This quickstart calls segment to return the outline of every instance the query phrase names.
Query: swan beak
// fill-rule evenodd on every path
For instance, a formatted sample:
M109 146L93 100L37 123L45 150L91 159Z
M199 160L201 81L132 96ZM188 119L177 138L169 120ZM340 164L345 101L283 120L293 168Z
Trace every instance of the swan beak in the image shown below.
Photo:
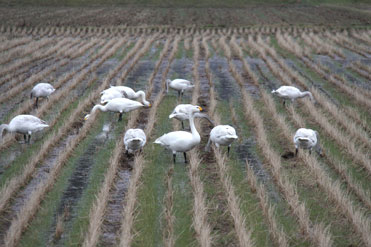
M198 109L201 111L203 111L202 107L199 106Z
M152 107L152 105L153 104L149 103L148 107Z
M88 121L89 116L88 115L84 117L85 122L87 119Z

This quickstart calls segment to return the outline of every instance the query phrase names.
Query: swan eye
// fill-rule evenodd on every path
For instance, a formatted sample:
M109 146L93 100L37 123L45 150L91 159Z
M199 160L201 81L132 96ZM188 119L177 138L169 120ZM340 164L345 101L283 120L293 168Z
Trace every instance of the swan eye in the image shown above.
M199 106L198 108L201 112L203 110L202 107Z

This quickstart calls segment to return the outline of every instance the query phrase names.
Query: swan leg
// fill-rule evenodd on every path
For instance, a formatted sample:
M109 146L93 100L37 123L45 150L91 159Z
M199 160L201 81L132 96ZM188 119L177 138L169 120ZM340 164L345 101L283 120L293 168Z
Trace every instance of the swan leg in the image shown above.
M173 153L173 161L175 165L176 162L176 153Z
M35 107L38 108L38 97L36 97L35 103Z
M285 106L285 100L283 100L283 106Z
M185 163L188 163L187 160L186 152L182 153L184 154Z
M184 125L183 121L181 121L182 128L184 131Z
M118 121L122 121L122 115L124 114L121 113L120 112Z
M311 150L310 148L309 153L311 155L312 148Z
M26 144L27 142L27 138L25 133L24 135L24 140Z
M228 146L228 154L227 152L228 156L229 158L230 150L230 146Z
M27 143L30 144L31 135L29 133L28 138L28 139Z
M296 146L295 156L297 156L298 152L298 148Z

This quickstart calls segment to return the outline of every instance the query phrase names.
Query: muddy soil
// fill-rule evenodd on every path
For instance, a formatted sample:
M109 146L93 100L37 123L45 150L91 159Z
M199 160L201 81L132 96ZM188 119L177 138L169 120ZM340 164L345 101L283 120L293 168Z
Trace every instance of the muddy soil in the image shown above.
M58 216L63 215L63 220L64 224L67 229L69 228L68 226L72 219L76 218L76 206L80 199L89 181L89 174L91 170L95 163L94 156L97 152L104 147L108 140L113 138L112 131L113 133L113 125L116 120L112 118L112 119L104 124L102 130L99 134L95 136L94 140L90 143L84 152L76 162L77 164L75 171L71 177L69 178L68 185L62 196L60 205L58 207L56 214L54 218L54 222L53 226L50 231L50 242L52 242L56 245L60 245L65 237L63 233L61 237L58 242L54 238L54 234L57 220Z
M55 164L55 162L58 158L60 153L64 150L68 141L72 139L77 134L78 130L73 128L72 131L68 133L66 138L65 138L60 142L51 150L49 154L45 159L42 165L37 168L32 178L26 186L19 192L15 196L12 200L11 204L5 212L1 215L0 220L0 227L1 231L0 238L0 243L3 243L4 235L9 227L11 220L15 218L17 214L22 208L29 199L29 197L36 187L44 181L49 175L50 170L52 169ZM23 144L20 149L23 149L26 144ZM21 153L21 150L18 152Z
M336 60L336 62L338 62L343 66L339 66L334 63L333 59L327 56L317 55L315 58L316 62L324 65L330 69L333 74L342 75L344 75L347 81L352 85L363 88L369 90L371 90L371 86L367 79L361 80L360 79L355 77L348 72L346 68L351 64L357 61L360 61L360 58L352 58L340 60Z
M310 5L298 3L294 4L266 4L262 5L252 4L215 4L214 8L205 5L200 3L198 7L194 6L188 6L186 2L169 7L161 7L161 3L156 6L149 6L137 4L124 6L123 5L103 6L87 6L84 1L85 7L80 6L75 8L62 6L48 7L16 6L1 6L0 11L0 19L3 24L12 26L23 27L46 26L101 26L164 25L187 26L193 25L219 27L258 25L275 24L273 25L308 24L339 26L348 27L354 25L368 25L371 23L370 18L371 13L354 8L314 5ZM64 5L61 1L57 3ZM26 9L30 9L31 13Z
M0 109L0 119L2 119L15 109L26 100L30 100L30 93L32 88L27 88L8 100L2 103ZM35 74L39 72L43 69L53 65L55 62L54 58L50 59L51 58L48 58L29 68L24 74L20 75L22 79L21 83L25 82L30 76ZM18 85L12 85L11 86L9 82L1 86L0 89L5 91L8 90L13 87ZM50 78L50 76L41 81L39 82L48 82L48 78Z
M111 189L106 212L102 225L102 233L99 240L103 246L117 246L117 237L121 228L122 217L123 215L124 202L130 181L131 173L134 161L134 155L127 155L123 153L120 160L120 164L114 184ZM135 67L125 82L124 85L139 89L140 86L146 85L149 75L153 69L155 64L152 60L152 55L148 60L140 61ZM153 88L150 100L151 102L155 98L161 87L161 82L162 73L168 62L167 56L162 63L153 83L160 84ZM139 128L144 129L147 123L150 108L146 109L142 109L137 120L135 128ZM138 82L139 78L143 78L142 82Z

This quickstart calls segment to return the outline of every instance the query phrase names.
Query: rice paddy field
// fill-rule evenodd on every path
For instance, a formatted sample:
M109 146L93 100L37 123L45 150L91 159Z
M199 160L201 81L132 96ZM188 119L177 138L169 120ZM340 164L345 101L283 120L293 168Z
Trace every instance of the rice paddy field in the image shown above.
M274 246L371 246L371 161L370 157L371 139L371 30L367 28L285 27L242 27L230 28L114 27L16 26L0 26L0 123L7 123L18 114L31 114L45 120L50 127L34 135L30 144L24 144L23 135L5 134L0 143L0 246ZM184 94L180 102L200 105L216 124L229 124L237 130L238 139L233 144L228 158L225 148L204 150L212 125L203 119L195 121L202 143L188 153L189 163L183 164L183 155L179 154L174 165L171 152L152 142L166 132L181 129L180 123L168 116L179 102L176 91L166 93L165 80L183 78L194 82L194 89ZM144 91L152 106L124 114L123 121L118 122L116 113L97 112L84 122L84 117L100 99L100 92L112 85L122 85ZM318 130L323 154L299 150L298 157L294 155L293 135L300 126ZM141 153L126 156L122 137L128 128L142 128L147 136L147 143ZM304 98L285 105L270 92L282 85L291 85L312 93L315 101ZM57 89L48 99L40 99L37 110L29 97L32 87L39 82L48 82Z

